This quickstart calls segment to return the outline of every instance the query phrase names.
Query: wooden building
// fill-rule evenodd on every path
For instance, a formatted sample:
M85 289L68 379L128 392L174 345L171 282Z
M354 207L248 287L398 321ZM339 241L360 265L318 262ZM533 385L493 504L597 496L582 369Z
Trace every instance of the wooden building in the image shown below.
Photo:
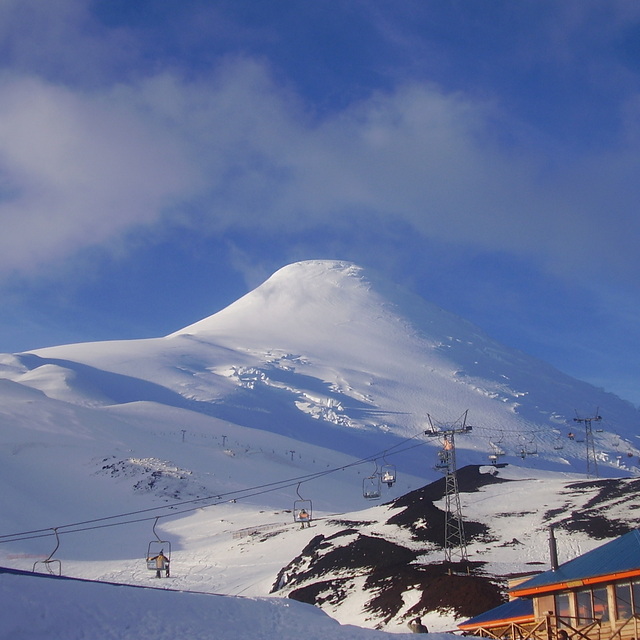
M508 640L559 640L640 640L640 529L632 531L564 564L556 566L552 557L552 568L509 588L510 601L492 610L457 625L468 634Z

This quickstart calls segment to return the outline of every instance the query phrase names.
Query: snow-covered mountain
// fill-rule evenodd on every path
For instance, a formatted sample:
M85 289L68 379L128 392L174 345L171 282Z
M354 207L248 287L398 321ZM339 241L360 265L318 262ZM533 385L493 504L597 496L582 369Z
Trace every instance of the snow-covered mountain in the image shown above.
M471 553L502 558L490 571L499 576L525 569L528 554L540 554L537 538L552 503L560 511L552 517L560 522L569 489L589 468L590 476L620 478L638 473L637 409L622 399L562 374L547 364L500 344L467 322L408 293L351 263L309 260L283 268L255 290L214 315L162 338L67 345L0 356L0 508L4 518L0 540L0 565L29 570L51 553L58 533L64 575L137 584L153 584L142 559L157 533L174 544L172 587L233 595L292 595L322 605L342 622L403 631L406 617L422 600L406 593L407 582L396 583L394 603L376 608L362 595L363 565L356 563L360 577L337 589L329 573L338 571L333 560L325 573L310 564L335 545L363 550L361 537L388 540L408 564L441 558L441 545L416 533L414 524L388 522L407 496L441 476L434 468L442 442L436 431L459 426L463 415L474 428L456 438L458 463L512 481L481 489L483 507L478 511L476 490L467 497L465 507L489 528L471 539ZM371 506L362 493L387 464L396 467L397 482L381 486L381 500L390 504ZM505 507L501 493L507 485L529 492L549 507ZM293 525L291 512L298 500L312 505L316 526L304 531ZM462 612L435 612L430 627L448 629ZM515 547L507 568L500 546L513 538L529 543L528 551ZM592 422L592 439L585 442L586 422L573 419L595 417L597 411L603 418ZM496 517L509 524L498 534L490 524ZM437 513L438 496L432 490L421 503L433 502ZM334 595L321 598L320 582ZM512 533L526 520L529 532ZM586 510L587 497L572 510ZM486 467L490 459L508 468ZM583 545L592 544L593 535L585 533ZM367 590L371 594L383 588L379 582Z
M47 397L77 406L103 408L147 402L216 417L231 423L276 433L323 446L329 440L351 454L369 453L397 438L412 438L428 427L428 414L438 423L453 423L466 410L475 433L459 444L465 451L462 462L481 462L492 449L502 449L507 456L531 452L561 470L585 471L584 427L572 419L602 414L604 420L594 425L598 461L605 476L628 461L617 456L638 453L635 430L640 412L629 403L561 373L545 363L500 344L473 325L371 275L353 264L329 261L306 261L285 267L252 292L216 314L163 338L59 346L7 357L3 362L4 376L21 385L42 391ZM566 438L570 430L579 436L572 442Z

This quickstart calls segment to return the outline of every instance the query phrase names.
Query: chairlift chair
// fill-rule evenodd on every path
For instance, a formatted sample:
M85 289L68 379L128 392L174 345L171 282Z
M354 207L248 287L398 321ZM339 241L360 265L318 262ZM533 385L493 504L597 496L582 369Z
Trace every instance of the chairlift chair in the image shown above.
M35 562L32 568L32 572L36 573L36 567L42 564L49 574L54 575L61 576L61 561L57 559L53 559L54 555L58 549L60 544L57 528L52 528L56 538L56 545L54 549L48 557L44 560L40 560ZM54 572L54 566L58 570Z
M501 447L497 445L492 443L492 453L498 457L501 457L506 455L506 454L505 450Z
M312 500L296 500L294 503L293 513L294 517L294 522L301 523L306 523L311 522L312 518Z
M396 482L396 469L395 465L390 464L386 464L382 466L381 474L381 478L382 482L386 483L389 488Z
M299 491L300 484L299 483L296 492L299 498L294 501L293 514L294 522L300 523L304 526L305 524L309 525L313 518L313 512L312 501L302 498Z
M171 565L171 542L167 540L161 540L156 531L156 527L159 517L156 517L153 527L153 533L156 537L156 539L149 542L146 557L147 569L151 571L158 571L156 559L162 553L167 559L167 563Z
M489 459L492 464L496 465L499 458L505 455L505 451L500 445L503 439L503 436L501 436L497 443L490 441L491 452L489 455Z
M449 465L449 453L443 449L443 450L438 451L438 461L435 466L438 470L448 469Z
M528 455L533 455L537 454L537 446L532 435L530 436L521 435L519 439L520 456L524 459Z
M380 477L377 473L373 475L363 479L363 496L368 499L376 499L380 497L381 493Z

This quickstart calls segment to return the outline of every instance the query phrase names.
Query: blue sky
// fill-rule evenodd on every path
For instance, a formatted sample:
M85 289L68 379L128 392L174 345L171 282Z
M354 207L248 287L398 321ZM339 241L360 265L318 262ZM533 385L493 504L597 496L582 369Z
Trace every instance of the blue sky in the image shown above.
M640 404L640 251L640 197L640 4L632 1L558 1L290 0L0 0L0 351L11 352L59 343L164 335L223 308L287 263L307 259L345 259L376 269L429 300L476 323L496 339L548 361L564 371Z

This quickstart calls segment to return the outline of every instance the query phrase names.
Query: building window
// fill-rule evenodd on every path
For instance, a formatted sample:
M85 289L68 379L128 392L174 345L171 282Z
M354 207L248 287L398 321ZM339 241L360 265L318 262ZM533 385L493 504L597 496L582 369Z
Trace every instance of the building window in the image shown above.
M634 580L631 584L633 599L633 610L635 614L640 614L640 582Z
M578 622L583 624L592 622L594 618L594 614L591 589L587 590L581 590L576 592L576 610Z
M569 599L569 593L561 593L555 595L555 609L557 617L569 618L571 615Z
M626 620L632 617L633 613L632 599L631 584L627 583L619 583L615 585L616 617L618 620Z
M593 608L594 616L604 622L609 621L609 613L607 593L606 587L601 587L599 588L593 589Z

